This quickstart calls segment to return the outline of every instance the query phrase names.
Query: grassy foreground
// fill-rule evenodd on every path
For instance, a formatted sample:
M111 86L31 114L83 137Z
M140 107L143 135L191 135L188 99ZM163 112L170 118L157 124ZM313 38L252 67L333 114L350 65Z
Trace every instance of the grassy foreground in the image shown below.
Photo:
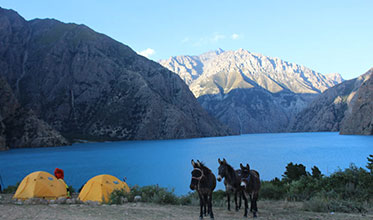
M40 220L47 219L51 219L55 220L62 219L74 219L78 220L93 219L123 219L144 220L167 219L190 220L198 219L199 211L199 207L191 205L163 205L151 203L145 203L141 202L135 203L126 203L122 205L98 205L93 206L81 204L67 205L16 205L11 202L11 194L2 194L2 199L0 199L0 219L36 219ZM305 219L310 220L322 219L335 220L348 220L352 219L361 220L373 219L373 209L364 214L350 213L321 213L304 211L303 206L301 202L271 201L258 201L259 212L257 219L265 219L276 220L280 219L293 220ZM238 212L232 211L227 211L225 207L213 207L215 219L224 219L228 220L243 219L243 209ZM249 216L250 220L253 217Z

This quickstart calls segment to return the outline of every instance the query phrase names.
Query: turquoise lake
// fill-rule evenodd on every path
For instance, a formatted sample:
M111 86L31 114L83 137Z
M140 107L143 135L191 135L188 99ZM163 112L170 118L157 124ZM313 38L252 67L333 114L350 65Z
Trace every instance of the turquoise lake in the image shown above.
M75 144L65 147L22 149L0 152L0 174L5 186L14 185L29 173L36 171L46 171L52 173L56 167L63 169L65 173L65 181L77 190L88 180L92 177L99 174L111 174L121 179L125 176L129 185L157 185L173 189L179 195L188 193L191 176L192 167L190 163L191 159L203 161L217 176L218 158L225 158L233 167L238 168L240 163L249 163L252 169L258 170L263 180L268 180L279 177L284 173L286 165L290 162L304 164L309 172L312 166L318 166L324 175L329 175L339 169L345 169L352 163L359 167L366 167L368 154L373 154L373 136L352 136L340 135L336 133L326 132L324 133L289 133L267 134L251 134L236 136L174 140L144 141L130 141L95 143ZM217 189L224 189L223 182L217 184Z

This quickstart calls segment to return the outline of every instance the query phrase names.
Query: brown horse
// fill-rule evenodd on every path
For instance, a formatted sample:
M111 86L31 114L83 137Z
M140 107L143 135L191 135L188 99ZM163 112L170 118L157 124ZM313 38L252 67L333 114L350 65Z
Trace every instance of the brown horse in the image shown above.
M220 182L224 177L224 183L226 190L227 200L228 206L228 210L230 210L230 194L232 193L234 194L235 204L235 210L238 211L241 206L241 201L242 187L240 186L241 182L241 178L240 176L241 170L234 170L232 166L228 164L224 158L222 162L219 157L218 162L220 165L218 169L218 175L217 180ZM239 193L239 197L240 195L239 206L237 203L237 197Z
M258 210L257 205L257 201L260 188L261 184L259 174L256 170L251 170L249 165L244 166L240 163L241 171L241 186L243 187L243 191L244 191L243 195L245 206L244 217L247 217L248 202L248 198L250 198L251 203L250 207L250 211L253 212L253 218L257 217L257 214L256 214Z
M213 212L212 209L212 193L216 186L216 180L215 176L210 169L205 166L204 164L199 161L196 162L195 163L193 159L191 162L193 167L194 168L192 172L191 171L192 177L190 187L191 190L196 190L198 193L200 200L200 218L202 219L204 213L206 216L206 203L208 207L208 214L210 214L210 218L214 218Z

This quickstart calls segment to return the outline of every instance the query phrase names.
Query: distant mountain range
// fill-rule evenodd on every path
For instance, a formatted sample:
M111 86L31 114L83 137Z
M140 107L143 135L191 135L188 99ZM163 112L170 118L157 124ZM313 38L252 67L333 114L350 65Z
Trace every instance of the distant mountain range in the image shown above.
M129 140L186 138L225 135L231 134L219 121L212 117L203 109L185 84L177 75L158 64L139 55L130 48L102 34L97 33L84 25L68 24L51 19L37 19L26 21L14 11L0 8L0 75L5 81L19 106L23 109L32 111L32 116L45 123L54 131L73 142L80 139L89 140ZM12 141L12 135L4 135L9 133L9 128L5 122L12 116L1 113L0 118L0 146L16 147ZM41 145L29 143L23 146L35 147ZM15 132L18 127L13 127L11 132ZM48 145L59 145L60 141Z
M240 49L236 51L224 51L220 49L197 56L179 56L159 61L163 66L176 73L188 84L190 89L201 104L209 113L231 128L234 132L245 133L270 132L281 132L286 131L293 116L302 110L319 94L343 81L342 77L338 74L323 75L303 66L285 61Z

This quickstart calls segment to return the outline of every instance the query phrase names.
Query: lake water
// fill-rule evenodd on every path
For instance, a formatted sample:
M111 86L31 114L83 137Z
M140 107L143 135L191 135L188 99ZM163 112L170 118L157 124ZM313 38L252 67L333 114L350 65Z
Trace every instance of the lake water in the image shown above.
M359 167L366 167L368 154L373 154L373 136L348 136L327 132L325 133L289 133L267 134L252 134L236 136L175 140L145 141L130 141L97 143L75 144L71 146L50 148L18 149L0 152L0 174L5 186L14 185L29 173L40 170L53 173L56 167L63 169L65 173L65 179L67 183L77 189L93 176L100 174L111 174L121 179L126 175L129 186L137 184L141 186L157 184L162 187L173 188L178 195L185 194L190 191L189 187L191 176L192 167L190 163L191 159L203 161L217 176L218 158L225 158L233 167L238 168L240 163L249 163L252 169L259 170L262 180L268 180L279 177L284 173L286 165L290 162L304 164L309 172L314 165L319 167L323 174L330 174L340 168L343 169L349 167L350 163L354 163ZM217 183L217 189L224 189L223 183Z

